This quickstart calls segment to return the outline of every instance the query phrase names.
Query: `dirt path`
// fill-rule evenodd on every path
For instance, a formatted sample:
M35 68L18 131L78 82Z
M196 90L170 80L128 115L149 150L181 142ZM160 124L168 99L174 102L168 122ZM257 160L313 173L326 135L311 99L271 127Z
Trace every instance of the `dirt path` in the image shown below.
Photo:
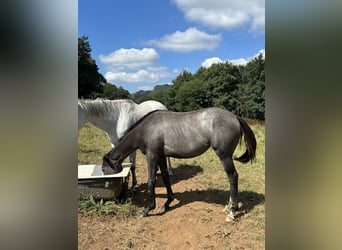
M166 191L163 185L161 176L157 179L156 198L157 206L155 210L150 212L149 216L141 219L138 214L123 221L109 217L98 219L80 215L78 219L79 228L78 239L79 249L199 249L264 249L264 226L255 225L261 219L264 223L264 215L257 212L258 203L261 203L264 198L257 199L252 206L246 206L247 202L243 201L244 196L253 195L253 193L240 193L240 197L245 204L240 203L240 216L236 221L226 222L223 210L228 192L221 190L209 190L198 183L197 175L201 170L194 167L185 170L178 167L171 179L175 199L171 204L171 210L166 213L161 213L161 208L166 199ZM140 209L145 205L148 198L146 173L140 169L139 174L142 184L137 186L137 190L134 201ZM255 218L262 216L263 218Z

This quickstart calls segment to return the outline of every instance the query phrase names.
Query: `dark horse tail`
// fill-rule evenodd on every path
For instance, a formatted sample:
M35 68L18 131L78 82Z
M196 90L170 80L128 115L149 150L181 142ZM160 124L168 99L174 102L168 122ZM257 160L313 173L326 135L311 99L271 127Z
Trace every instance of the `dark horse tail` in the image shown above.
M233 159L243 163L247 163L248 161L252 161L255 157L256 149L256 145L257 145L255 136L253 132L249 126L242 118L238 117L237 118L241 126L242 131L240 140L242 140L242 135L244 135L244 139L246 147L246 149L245 153L238 157L236 157Z

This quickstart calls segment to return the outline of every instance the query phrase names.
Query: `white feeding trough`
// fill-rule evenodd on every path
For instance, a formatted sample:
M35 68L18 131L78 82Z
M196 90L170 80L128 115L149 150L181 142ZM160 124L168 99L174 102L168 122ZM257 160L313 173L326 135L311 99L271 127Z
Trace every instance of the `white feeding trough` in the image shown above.
M78 184L79 198L86 198L92 196L97 199L113 200L117 198L124 187L127 187L131 165L131 163L122 163L123 170L116 174L112 174L104 175L101 168L101 164L78 165Z

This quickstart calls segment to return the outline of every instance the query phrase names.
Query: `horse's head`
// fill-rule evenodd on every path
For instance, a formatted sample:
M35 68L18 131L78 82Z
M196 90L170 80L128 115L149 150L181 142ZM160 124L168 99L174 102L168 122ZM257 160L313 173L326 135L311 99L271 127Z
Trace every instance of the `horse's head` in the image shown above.
M119 158L114 157L114 159L112 158L113 156L113 150L112 150L103 157L102 170L105 175L110 174L115 174L121 172L123 168L122 167L122 160L119 160Z

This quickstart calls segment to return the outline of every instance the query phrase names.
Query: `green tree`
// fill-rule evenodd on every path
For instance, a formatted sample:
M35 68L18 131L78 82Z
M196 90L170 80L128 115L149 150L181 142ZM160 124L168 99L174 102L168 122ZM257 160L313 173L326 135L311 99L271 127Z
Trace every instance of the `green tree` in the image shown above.
M193 77L192 73L185 70L184 70L173 80L172 81L172 86L164 92L162 98L160 95L159 97L161 101L162 102L167 106L169 110L178 111L180 111L185 110L181 106L183 105L179 103L179 98L180 97L176 98L177 93L182 86L188 82L193 79Z
M242 81L239 67L232 64L228 62L225 63L213 64L210 68L205 68L201 67L195 74L194 77L202 83L198 85L204 90L203 92L204 96L203 97L206 101L202 103L205 104L203 107L215 106L225 108L235 113L236 109L238 84Z
M184 83L180 86L179 87L174 98L175 103L173 107L174 110L179 111L189 111L202 108L208 106L208 102L207 95L205 88L201 87L202 83L201 81L197 79L193 79Z
M265 70L264 72L265 62L264 58L261 54L243 66L237 66L228 62L215 64L208 68L201 67L195 74L184 70L172 81L172 85L168 89L155 92L152 91L147 94L139 93L138 98L140 102L147 99L153 99L162 102L169 110L180 111L187 111L213 106L225 108L242 117L253 119L265 120Z
M238 111L237 113L241 116L250 118L254 119L258 119L265 120L265 69L265 61L261 53L260 55L252 60L244 67L242 71L243 83L239 87L239 100Z
M95 61L91 56L91 47L88 40L88 36L83 36L78 38L78 98L94 98L102 95L103 91L103 85L107 82L103 75L99 73L99 69Z
M128 91L121 87L118 88L114 85L110 83L105 83L103 89L103 94L104 95L100 96L109 99L131 99L132 97Z
M165 85L157 85L152 89L154 90L140 90L133 94L133 96L136 102L139 103L143 102L144 101L152 99L157 100L159 101L163 99L164 93L167 89L171 88L172 87L168 84L163 84Z

